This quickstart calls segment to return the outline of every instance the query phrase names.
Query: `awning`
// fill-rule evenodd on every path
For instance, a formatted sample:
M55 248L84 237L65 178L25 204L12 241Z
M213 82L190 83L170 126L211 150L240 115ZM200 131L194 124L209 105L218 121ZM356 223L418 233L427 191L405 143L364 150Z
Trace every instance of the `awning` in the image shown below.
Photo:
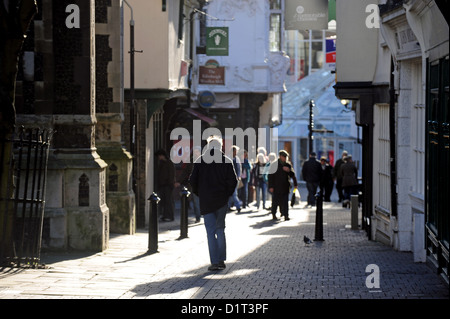
M187 112L209 124L211 126L215 126L218 124L217 121L191 108L187 108L182 110L184 110Z

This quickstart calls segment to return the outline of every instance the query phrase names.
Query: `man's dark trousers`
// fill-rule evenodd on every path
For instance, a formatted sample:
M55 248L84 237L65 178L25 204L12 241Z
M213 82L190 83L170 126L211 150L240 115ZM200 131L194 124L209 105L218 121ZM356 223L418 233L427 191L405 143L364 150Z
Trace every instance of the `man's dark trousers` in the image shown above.
M310 205L314 206L315 204L315 196L317 192L318 186L319 188L319 182L307 182L306 185L308 192L307 204Z
M279 205L280 209L281 215L288 219L288 209L289 209L288 205L289 197L289 193L275 193L273 194L272 195L272 205L271 210L273 218L274 218L275 220L278 207Z
M158 207L159 207L159 215L164 219L170 220L174 220L174 210L173 191L173 187L171 186L161 186L158 191L158 194L161 200Z

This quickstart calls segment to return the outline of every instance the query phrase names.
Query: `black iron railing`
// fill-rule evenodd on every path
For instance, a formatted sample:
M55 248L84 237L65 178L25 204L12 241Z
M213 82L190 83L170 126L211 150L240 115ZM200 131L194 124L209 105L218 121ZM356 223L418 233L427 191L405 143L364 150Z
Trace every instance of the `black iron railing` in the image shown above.
M44 214L47 166L49 146L53 132L46 129L19 127L12 133L0 130L0 266L29 266L34 267L39 266L42 235L42 229Z

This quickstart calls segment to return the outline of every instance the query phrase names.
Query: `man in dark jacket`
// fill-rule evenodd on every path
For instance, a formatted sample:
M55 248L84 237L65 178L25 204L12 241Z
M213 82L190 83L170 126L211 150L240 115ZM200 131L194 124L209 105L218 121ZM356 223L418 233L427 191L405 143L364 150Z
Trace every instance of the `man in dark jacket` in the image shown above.
M289 220L289 216L288 212L289 206L288 207L290 188L291 188L290 179L292 178L294 184L294 188L297 188L297 180L293 169L291 164L287 160L289 154L284 150L279 151L279 160L270 165L277 165L276 169L271 167L270 172L271 172L268 177L268 183L269 191L272 195L272 206L271 210L273 218L273 220L277 220L276 215L277 210L279 205L280 209L281 215L285 217L285 220Z
M322 156L320 160L321 165L322 169L322 179L320 185L321 192L323 193L325 202L330 202L334 183L333 182L332 171L333 169L325 156Z
M173 192L175 185L175 168L173 163L167 154L164 150L160 149L154 154L158 157L157 182L157 192L161 200L160 204L158 205L159 209L159 213L161 217L161 221L174 221L174 205Z
M351 195L356 195L358 192L358 171L352 159L352 155L348 154L345 158L345 163L341 165L340 170L342 177L342 186L344 190L344 194L343 207L347 207L350 208Z
M322 179L322 168L320 163L316 159L316 152L310 152L309 160L304 163L302 168L302 172L303 180L305 180L308 192L307 206L315 206L315 196L320 183Z
M237 177L234 169L232 160L222 152L222 139L219 137L209 137L206 151L195 161L192 173L189 179L193 193L199 197L200 203L200 210L203 217L206 230L211 264L208 270L221 270L225 268L226 252L225 225L225 218L228 208L228 200L235 190L237 183Z
M342 202L344 198L343 192L342 181L342 175L340 169L341 166L344 162L343 158L344 159L348 154L348 152L344 150L341 157L337 160L333 169L333 177L336 181L336 187L338 194L339 198L339 202Z

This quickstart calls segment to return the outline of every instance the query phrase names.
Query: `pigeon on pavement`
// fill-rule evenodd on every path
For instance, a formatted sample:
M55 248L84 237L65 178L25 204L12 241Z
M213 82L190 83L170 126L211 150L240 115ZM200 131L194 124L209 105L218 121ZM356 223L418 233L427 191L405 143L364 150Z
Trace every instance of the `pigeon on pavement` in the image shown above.
M305 235L303 240L305 244L305 245L310 244L313 242L306 236Z

